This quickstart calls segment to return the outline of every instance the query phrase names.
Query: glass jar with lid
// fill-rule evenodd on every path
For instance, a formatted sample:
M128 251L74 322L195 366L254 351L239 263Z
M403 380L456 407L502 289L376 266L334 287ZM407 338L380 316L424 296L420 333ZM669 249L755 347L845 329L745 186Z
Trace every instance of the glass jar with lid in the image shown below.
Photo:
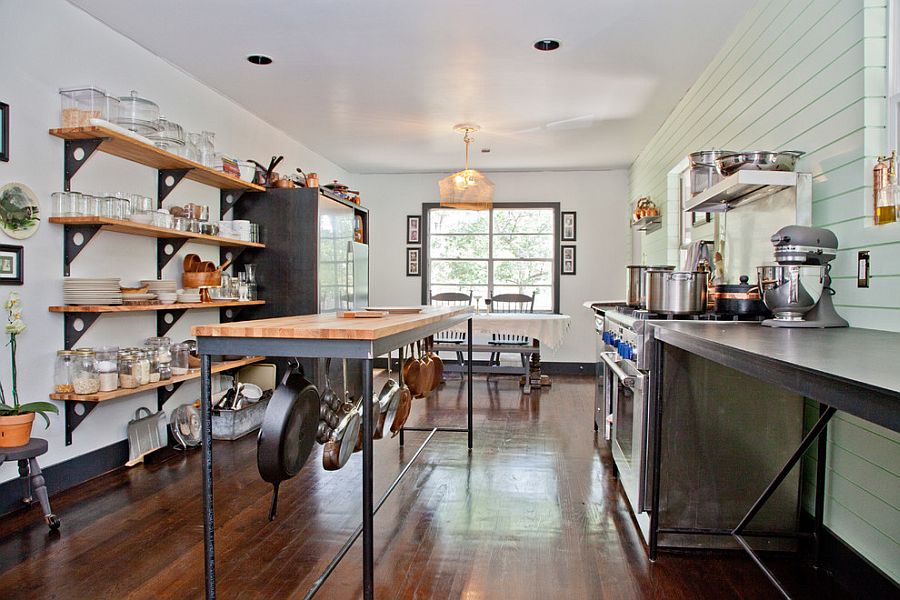
M62 192L55 192L51 194L53 205L52 216L61 217L66 217L77 216L73 203L72 194L71 192L64 191Z
M103 346L95 349L95 355L100 384L100 391L104 392L115 391L118 387L118 355L119 349L115 346Z
M148 375L149 383L156 383L160 381L159 366L159 352L157 349L149 347L145 347L143 351L148 361Z
M75 350L75 357L73 371L73 382L74 392L79 395L96 394L100 389L100 380L94 351L89 348L81 348Z
M100 88L87 86L60 88L59 92L61 101L61 124L62 128L81 127L91 127L91 119L108 119L106 96L106 91Z
M189 369L190 345L183 343L172 345L172 352L171 368L173 376L186 375Z
M119 385L121 388L132 389L138 387L138 378L134 372L140 367L136 367L137 360L133 353L124 350L119 352L118 359L118 369Z
M138 385L147 385L150 381L150 362L147 353L141 349L136 349L132 351L135 356L135 363L136 367L134 372L138 380Z
M156 134L159 128L159 106L154 102L139 96L137 91L132 90L129 96L119 97L119 113L115 123L130 130L142 135Z
M73 385L74 373L75 353L68 350L61 350L57 352L54 371L54 389L55 393L64 394L74 392L74 383Z

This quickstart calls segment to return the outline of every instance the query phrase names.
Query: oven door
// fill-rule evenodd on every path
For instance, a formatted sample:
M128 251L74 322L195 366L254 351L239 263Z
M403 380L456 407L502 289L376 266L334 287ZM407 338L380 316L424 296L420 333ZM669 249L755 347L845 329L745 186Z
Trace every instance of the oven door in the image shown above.
M644 475L647 464L647 375L638 370L631 361L617 360L617 354L613 352L603 352L601 357L606 367L606 388L611 397L613 415L611 441L612 453L623 489L635 513L643 512L645 493L645 479Z

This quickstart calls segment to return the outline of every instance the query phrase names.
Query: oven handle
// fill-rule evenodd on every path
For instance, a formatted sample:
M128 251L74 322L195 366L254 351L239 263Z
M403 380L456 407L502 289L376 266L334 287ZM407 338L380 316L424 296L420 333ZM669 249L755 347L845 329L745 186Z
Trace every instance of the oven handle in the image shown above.
M624 386L628 388L633 388L635 384L635 378L627 374L621 369L613 358L616 354L612 352L604 352L599 355L603 361L612 371Z

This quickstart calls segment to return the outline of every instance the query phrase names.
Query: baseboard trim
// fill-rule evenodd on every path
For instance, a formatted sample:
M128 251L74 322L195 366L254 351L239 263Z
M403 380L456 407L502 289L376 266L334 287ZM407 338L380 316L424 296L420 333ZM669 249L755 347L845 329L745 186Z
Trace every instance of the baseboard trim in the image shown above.
M129 455L128 440L123 440L113 444L87 453L57 464L45 467L41 465L48 491L52 495L80 484L124 465ZM24 488L21 480L17 478L0 484L0 516L27 507L23 502ZM42 457L38 457L39 465Z

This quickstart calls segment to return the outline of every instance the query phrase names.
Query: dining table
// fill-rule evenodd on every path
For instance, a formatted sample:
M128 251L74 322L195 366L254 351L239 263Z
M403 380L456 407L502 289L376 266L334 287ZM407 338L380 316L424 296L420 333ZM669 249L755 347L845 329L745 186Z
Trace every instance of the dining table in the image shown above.
M471 367L474 373L517 375L522 377L523 392L529 394L533 385L550 385L551 379L542 373L540 357L542 346L556 351L561 346L571 326L570 315L551 313L498 312L476 312L471 315L471 324L473 335L489 336L488 342L473 344L473 351L494 354L514 353L523 356L522 367L491 364L477 364ZM437 339L433 349L442 352L459 352L462 345L466 341L465 332L466 325L458 325L448 330L449 335ZM461 372L470 368L459 361L458 365L447 361L444 368L446 372Z

